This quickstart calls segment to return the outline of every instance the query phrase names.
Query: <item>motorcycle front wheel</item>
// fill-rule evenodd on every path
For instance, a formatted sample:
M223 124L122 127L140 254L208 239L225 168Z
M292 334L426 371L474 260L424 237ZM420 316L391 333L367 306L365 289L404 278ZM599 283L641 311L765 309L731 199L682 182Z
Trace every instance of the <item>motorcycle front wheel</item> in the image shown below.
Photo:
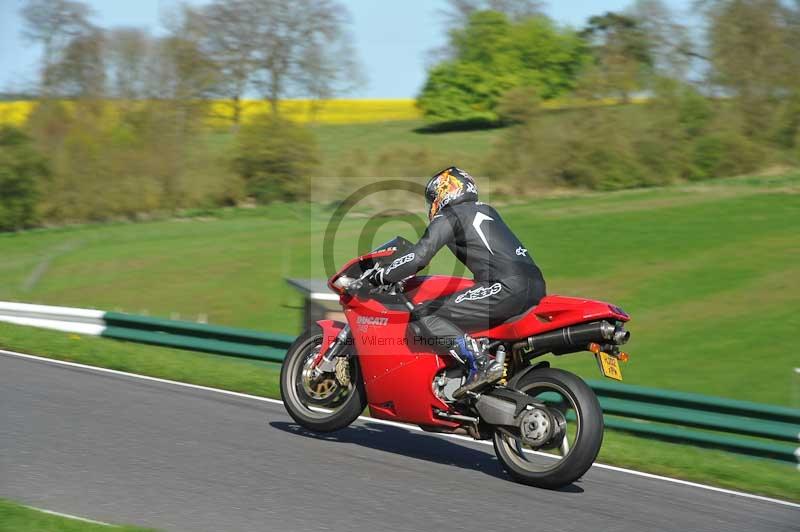
M497 429L494 435L494 446L496 454L503 467L516 481L533 486L551 489L561 488L579 479L592 465L602 445L604 426L601 408L594 392L583 380L569 372L552 368L543 368L531 371L516 383L515 388L544 402L551 414L549 423L562 425L563 437L543 447L529 446L519 430Z
M322 347L323 333L319 326L314 326L299 336L288 350L282 366L280 380L280 389L285 408L294 421L305 428L317 432L332 432L346 427L359 417L366 406L366 396L358 364L358 358L354 355L340 360L338 373L325 373L315 378L312 369L312 362Z

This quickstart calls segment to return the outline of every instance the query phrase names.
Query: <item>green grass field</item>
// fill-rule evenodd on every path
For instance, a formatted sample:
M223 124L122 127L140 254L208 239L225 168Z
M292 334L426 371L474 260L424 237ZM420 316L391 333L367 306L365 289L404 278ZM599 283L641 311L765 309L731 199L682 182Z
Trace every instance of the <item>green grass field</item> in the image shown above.
M794 346L794 335L800 328L800 288L796 281L800 276L800 215L799 174L780 177L724 180L691 186L551 198L500 207L501 214L527 245L547 276L549 292L608 300L624 307L632 316L631 361L623 368L627 382L800 407L794 367L800 365ZM284 281L284 277L325 277L319 255L330 210L288 205L274 205L263 209L220 211L201 218L134 224L114 224L43 230L0 235L0 299L126 311L189 320L205 314L210 322L285 333L297 333L301 322L301 299ZM415 234L403 219L385 222L371 242L357 245L364 218L347 219L336 235L336 265L397 233L415 239ZM558 363L587 377L597 376L591 357L576 355L559 359ZM454 260L445 249L428 270L432 272L454 272Z
M502 215L528 246L545 273L550 293L587 296L620 304L632 315L631 361L623 367L625 382L800 407L800 378L792 370L800 364L793 341L800 327L800 259L800 173L773 177L747 177L664 188L611 193L581 193L498 205ZM301 319L300 297L284 284L284 277L325 277L319 256L330 208L274 204L263 209L211 211L200 217L136 224L113 224L42 230L0 236L0 299L147 313L160 316L207 316L210 322L285 333L297 333ZM4 325L0 327L0 347L273 397L277 395L276 366ZM609 430L600 461L776 496L800 500L795 467L707 450L645 440ZM356 243L371 210L363 209L341 225L334 248L336 265L397 233L415 239L407 219L385 220L370 242ZM598 378L596 366L590 355L575 354L551 362L588 378ZM431 266L430 272L453 273L454 260L444 250Z
M424 120L366 124L319 125L311 127L317 137L321 150L323 168L339 169L346 163L348 155L355 149L359 150L369 157L374 158L377 154L388 153L395 149L427 149L430 153L431 174L439 169L455 164L468 169L482 167L493 142L502 134L503 129L480 129L469 131L456 131L444 133L423 133L418 130L428 125Z
M0 498L0 532L106 532L110 530L124 532L144 532L151 529L146 529L135 527L97 524L50 514L36 510L4 500Z
M420 130L429 124L423 120L405 120L401 121L352 124L321 124L309 126L316 137L320 150L320 168L317 173L322 176L339 175L347 167L359 163L366 164L368 173L383 168L378 161L380 157L397 152L425 150L427 157L426 164L430 166L429 173L454 164L474 171L482 167L494 141L503 133L504 129L480 129L442 133L427 133ZM230 132L218 131L208 135L209 147L220 155L224 155L232 146L234 139Z

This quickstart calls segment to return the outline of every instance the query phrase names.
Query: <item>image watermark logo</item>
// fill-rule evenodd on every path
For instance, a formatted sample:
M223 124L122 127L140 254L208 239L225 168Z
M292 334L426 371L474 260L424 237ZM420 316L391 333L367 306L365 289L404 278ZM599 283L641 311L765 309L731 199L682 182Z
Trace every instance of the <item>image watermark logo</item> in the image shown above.
M311 192L312 202L317 208L312 214L312 239L311 260L317 262L314 271L323 271L326 280L340 272L355 279L371 268L380 267L389 272L413 261L416 257L411 247L421 239L429 226L429 205L426 201L425 186L430 178L332 178L325 180ZM429 265L415 275L411 272L399 286L394 287L396 292L402 292L418 306L414 313L425 311L426 315L447 315L441 304L453 299L452 304L464 306L467 301L473 302L496 295L499 291L500 284L486 288L473 286L470 273L465 266L467 248L460 246L458 257L447 248L454 249L464 235L454 235L453 241L444 242ZM357 297L363 299L373 298L382 291L365 282ZM354 327L365 332L386 323L370 322L363 320ZM369 256L378 249L381 257ZM486 309L487 323L492 309ZM477 194L477 189L474 185L470 192ZM366 256L370 257L357 261L352 260ZM384 290L382 301L388 297ZM442 209L451 208L447 204Z

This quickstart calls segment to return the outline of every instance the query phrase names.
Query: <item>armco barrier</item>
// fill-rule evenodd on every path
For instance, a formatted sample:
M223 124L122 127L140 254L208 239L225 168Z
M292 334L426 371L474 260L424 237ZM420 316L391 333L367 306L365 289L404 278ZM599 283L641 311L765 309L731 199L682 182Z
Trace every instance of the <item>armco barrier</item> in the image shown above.
M283 360L285 352L294 340L291 336L279 334L258 332L245 329L147 317L121 313L109 312L104 315L103 319L107 326L100 336L122 340L205 352L237 357L278 362Z
M636 434L643 437L716 448L757 457L773 459L794 463L800 460L800 409L770 405L601 381L592 380L588 383L596 392L603 407L606 427ZM280 362L294 338L286 335L259 332L243 329L163 319L113 312L0 302L0 321L103 336L128 341L258 360Z

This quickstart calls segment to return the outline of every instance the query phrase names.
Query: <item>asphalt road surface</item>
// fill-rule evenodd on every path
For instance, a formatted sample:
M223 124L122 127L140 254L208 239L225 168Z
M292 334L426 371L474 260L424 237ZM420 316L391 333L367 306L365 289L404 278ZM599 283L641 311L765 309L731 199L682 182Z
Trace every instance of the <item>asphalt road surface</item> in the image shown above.
M362 420L335 435L319 437L301 430L288 417L280 404L0 354L0 497L43 508L107 522L119 522L170 530L212 531L295 530L403 531L490 530L572 531L739 531L758 532L800 530L800 508L594 467L579 482L558 492L516 485L503 474L489 446Z

